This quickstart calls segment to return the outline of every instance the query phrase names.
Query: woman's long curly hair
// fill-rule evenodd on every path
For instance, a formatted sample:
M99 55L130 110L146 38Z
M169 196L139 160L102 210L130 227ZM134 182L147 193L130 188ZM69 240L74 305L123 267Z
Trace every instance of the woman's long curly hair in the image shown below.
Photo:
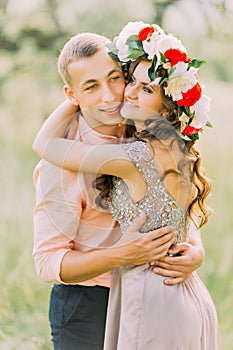
M172 136L172 142L177 142L180 150L184 155L188 156L178 162L177 169L179 175L184 175L183 171L188 165L190 172L190 178L191 182L194 186L194 189L191 201L188 207L188 213L198 228L207 223L210 213L210 209L206 206L205 201L211 190L210 180L204 175L205 171L201 166L201 155L195 144L196 144L196 140L183 140L178 133L173 130L180 130L180 122L178 118L177 105L174 101L164 93L164 90L161 86L162 104L162 110L166 111L165 116L167 117L156 116L145 121L145 129L139 132L138 133L132 120L127 120L125 128L124 142L131 142L137 140L141 140L146 142L150 142L154 140L168 140ZM94 184L99 193L96 199L96 204L103 208L107 208L107 203L110 192L113 187L113 177L109 175L98 175ZM130 64L128 75L128 80L129 80L137 65L144 59L141 58ZM164 175L163 178L169 173L175 170L167 170Z

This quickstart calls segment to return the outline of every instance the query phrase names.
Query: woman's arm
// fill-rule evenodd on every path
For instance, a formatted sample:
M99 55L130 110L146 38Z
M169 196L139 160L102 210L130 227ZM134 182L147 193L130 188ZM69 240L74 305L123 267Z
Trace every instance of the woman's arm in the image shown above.
M76 171L86 173L98 173L116 176L124 179L128 186L129 192L134 200L137 201L143 198L147 187L144 181L143 176L137 169L134 163L131 162L123 148L120 145L104 144L93 146L76 140L74 141L52 136L47 142L43 150L34 149L40 156L55 165L72 171Z
M44 143L41 138L39 144L36 139L32 149L41 157L57 166L67 169L71 171L87 173L97 173L113 175L130 180L138 173L134 164L129 159L126 153L120 145L105 144L97 145L92 145L86 144L77 140L69 140L58 137L52 137L50 139L44 138Z
M57 108L47 119L38 133L33 144L33 150L41 157L57 166L73 171L77 171L87 173L99 173L117 176L125 179L135 200L141 199L146 189L146 186L141 175L134 165L129 159L123 148L118 144L111 144L91 145L75 140L70 140L62 138L67 128L67 126L72 116L78 107L73 105L67 100ZM136 185L137 183L138 194L134 195Z
M43 154L47 144L50 139L56 136L63 137L67 129L68 124L73 116L77 111L77 107L71 103L69 99L66 99L47 119L42 126L37 135L33 143L32 149L39 155Z
M121 177L127 172L120 169L128 165L128 170L133 170L134 167L122 147L118 145L105 144L93 146L76 140L69 140L62 138L73 115L77 110L77 106L75 106L67 99L52 113L44 123L35 138L32 148L40 157L45 159L57 166L65 168L72 171L78 171L86 173L100 173L113 175Z
M139 265L158 259L166 255L170 245L174 242L175 232L171 227L165 227L143 234L139 233L139 229L145 221L145 216L142 212L130 226L124 235L126 240L128 235L128 242L121 241L122 244L119 244L113 247L86 252L82 252L71 250L64 255L61 265L60 276L63 282L68 283L78 283L92 278L110 270L116 267L130 264Z

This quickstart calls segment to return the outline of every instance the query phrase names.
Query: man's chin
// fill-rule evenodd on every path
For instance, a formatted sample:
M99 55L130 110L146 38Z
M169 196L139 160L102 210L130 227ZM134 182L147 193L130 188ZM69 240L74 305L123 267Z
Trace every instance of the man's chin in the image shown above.
M106 125L110 125L112 126L117 125L122 123L124 119L122 116L118 116L120 117L112 118L112 119L107 121Z

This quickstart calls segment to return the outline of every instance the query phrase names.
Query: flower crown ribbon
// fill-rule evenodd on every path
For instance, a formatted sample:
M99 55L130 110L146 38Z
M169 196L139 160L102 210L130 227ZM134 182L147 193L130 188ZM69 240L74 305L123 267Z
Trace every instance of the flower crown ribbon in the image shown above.
M178 106L178 116L181 123L180 133L183 138L195 140L199 138L199 134L203 129L204 126L213 127L209 121L210 103L210 98L203 94L204 86L199 83L197 74L199 67L203 65L206 61L195 59L191 59L181 41L171 34L167 34L156 24L149 25L139 20L139 22L130 22L125 26L117 37L115 37L113 43L108 46L109 50L109 55L114 59L122 63L129 63L143 56L152 61L152 64L148 72L152 85L162 86L165 92Z

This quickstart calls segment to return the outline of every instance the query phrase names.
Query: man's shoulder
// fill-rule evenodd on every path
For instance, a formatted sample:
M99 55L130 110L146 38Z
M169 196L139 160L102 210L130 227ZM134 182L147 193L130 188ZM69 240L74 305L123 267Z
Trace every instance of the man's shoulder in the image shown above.
M71 119L68 125L65 133L65 137L66 139L75 140L77 137L77 135L79 127L80 112L76 112Z
M42 181L46 183L51 183L49 184L54 185L58 183L58 182L62 183L69 181L69 182L73 182L77 180L77 174L65 169L63 169L43 159L37 163L37 164L34 169L33 174L33 180L35 185L39 182L37 181Z
M63 169L58 167L51 163L43 159L41 159L36 165L33 172L34 175L38 173L45 172L54 172L63 171Z

